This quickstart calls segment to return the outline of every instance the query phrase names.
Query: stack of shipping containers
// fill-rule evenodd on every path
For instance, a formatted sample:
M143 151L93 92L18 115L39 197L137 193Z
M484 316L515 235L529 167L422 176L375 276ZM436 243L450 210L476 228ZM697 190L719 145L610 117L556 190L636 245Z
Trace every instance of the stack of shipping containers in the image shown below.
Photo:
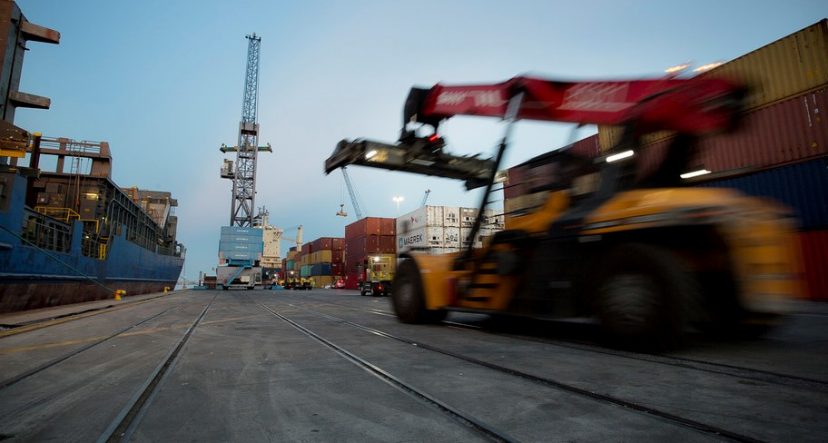
M303 271L303 276L313 278L316 287L323 287L334 284L335 281L343 276L344 246L344 238L323 237L315 240L308 244L309 254L303 269L307 266L307 272Z
M477 208L465 208L442 206L424 206L396 219L396 239L397 253L413 251L420 251L432 254L438 254L456 252L463 246L468 245L470 241L468 237L477 214ZM483 238L493 235L496 231L503 229L503 218L499 211L492 209L486 209L483 222L474 243L474 247L482 247Z
M263 248L262 231L256 228L248 227L222 226L221 229L219 247L219 263L235 266L243 266L247 265L251 266L258 265L262 255Z
M282 272L280 276L283 279L288 278L292 275L298 276L299 272L299 263L297 259L299 255L299 252L295 246L289 248L286 257L282 262Z
M367 217L346 226L344 243L345 279L345 287L349 289L356 289L361 278L359 274L361 270L369 260L383 263L389 268L384 272L393 274L396 257L395 236L396 232L395 219L390 218Z
M736 132L703 138L691 169L710 172L692 180L696 186L734 188L748 195L770 197L790 207L799 219L803 269L811 299L828 300L828 121L824 116L828 107L828 19L822 21L706 72L702 76L731 78L747 82L752 87L743 121ZM509 170L504 192L506 214L536 206L543 202L543 194L531 193L531 188L540 186L554 174L549 171L535 171L527 165L519 165ZM647 176L660 161L670 140L670 133L657 133L646 137L636 151L639 176ZM587 156L597 155L596 146L602 151L610 149L620 133L620 128L600 126L597 135L577 142L572 149Z

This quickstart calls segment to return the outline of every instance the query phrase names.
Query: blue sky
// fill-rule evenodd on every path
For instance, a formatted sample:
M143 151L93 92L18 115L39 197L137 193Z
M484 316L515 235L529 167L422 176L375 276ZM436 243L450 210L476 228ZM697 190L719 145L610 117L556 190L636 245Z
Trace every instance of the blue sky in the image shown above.
M495 82L525 73L568 79L658 76L666 67L689 61L698 64L730 60L828 16L828 3L821 1L484 1L421 0L415 3L388 1L196 1L18 0L28 20L60 31L61 45L30 43L20 90L52 98L51 110L18 110L17 125L50 136L109 141L114 157L113 179L120 185L171 191L179 202L179 239L189 248L185 273L191 279L215 266L220 226L229 223L230 182L219 177L221 143L235 144L240 116L247 44L244 35L254 32L262 36L259 109L260 143L271 142L275 153L260 156L256 205L269 208L273 224L286 228L303 224L307 241L322 236L343 236L345 224L355 221L340 173L324 176L321 165L341 138L365 137L393 141L399 132L403 102L410 86L444 83ZM405 196L400 212L416 209L426 188L432 190L428 204L475 206L479 194L464 192L461 182L355 167L350 169L364 212L372 216L395 217L394 195ZM454 153L491 153L503 127L493 119L455 118L441 128ZM572 137L570 125L520 123L505 161L508 166L562 145ZM334 216L340 203L346 203L349 219ZM595 130L585 127L575 137L589 136Z

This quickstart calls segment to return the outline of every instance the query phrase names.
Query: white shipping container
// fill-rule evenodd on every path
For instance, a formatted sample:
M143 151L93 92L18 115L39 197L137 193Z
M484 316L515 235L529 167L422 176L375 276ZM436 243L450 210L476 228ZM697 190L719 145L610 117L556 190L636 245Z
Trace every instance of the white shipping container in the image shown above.
M397 253L413 250L420 250L432 247L444 247L444 230L442 227L430 226L426 226L408 233L397 235Z
M460 219L461 227L471 227L474 223L475 219L477 215L477 208L460 208Z
M447 206L443 208L443 227L460 227L460 207L449 207Z
M460 229L459 225L458 227L444 227L444 247L455 248L460 248Z
M396 219L396 229L397 233L405 233L415 231L426 226L443 226L443 206L425 206L415 210Z

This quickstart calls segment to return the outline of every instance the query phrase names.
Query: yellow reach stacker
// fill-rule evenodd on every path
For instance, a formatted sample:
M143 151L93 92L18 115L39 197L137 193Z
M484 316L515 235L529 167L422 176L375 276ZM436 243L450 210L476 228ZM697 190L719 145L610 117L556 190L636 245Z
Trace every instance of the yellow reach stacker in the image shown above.
M459 253L442 255L402 254L393 283L392 300L398 318L405 323L439 322L449 310L546 318L598 317L607 338L618 345L661 349L676 345L688 327L720 332L760 331L778 320L786 301L800 293L792 219L784 207L727 189L687 187L686 177L700 136L736 130L746 89L735 82L709 78L566 82L519 76L499 84L456 86L437 85L428 89L412 88L406 103L400 141L391 144L362 139L341 141L325 165L326 173L353 164L464 180L468 189L485 187L472 237L477 234L514 122L523 119L624 126L623 138L598 158L584 158L564 148L527 161L528 167L542 167L548 176L543 187L529 190L535 203L506 214L506 229L493 236L481 249L466 248ZM444 150L445 142L436 130L442 121L456 115L490 116L507 120L506 132L493 158L452 155ZM661 162L648 177L638 174L636 149L642 136L658 131L670 131L674 134Z

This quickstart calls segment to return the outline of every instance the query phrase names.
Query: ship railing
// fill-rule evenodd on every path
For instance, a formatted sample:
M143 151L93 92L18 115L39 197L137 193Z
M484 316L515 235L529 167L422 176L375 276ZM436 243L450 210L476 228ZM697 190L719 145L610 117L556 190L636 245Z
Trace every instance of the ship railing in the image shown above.
M27 210L24 218L21 235L27 244L36 246L38 248L61 252L69 252L71 248L72 232L70 226L52 218L48 217L41 213L33 212Z
M108 237L99 237L96 235L85 233L82 240L82 245L81 249L84 256L101 260L105 260L107 255Z
M43 206L35 206L35 212L63 221L64 223L71 224L71 220L80 220L80 214L70 208L47 207Z

